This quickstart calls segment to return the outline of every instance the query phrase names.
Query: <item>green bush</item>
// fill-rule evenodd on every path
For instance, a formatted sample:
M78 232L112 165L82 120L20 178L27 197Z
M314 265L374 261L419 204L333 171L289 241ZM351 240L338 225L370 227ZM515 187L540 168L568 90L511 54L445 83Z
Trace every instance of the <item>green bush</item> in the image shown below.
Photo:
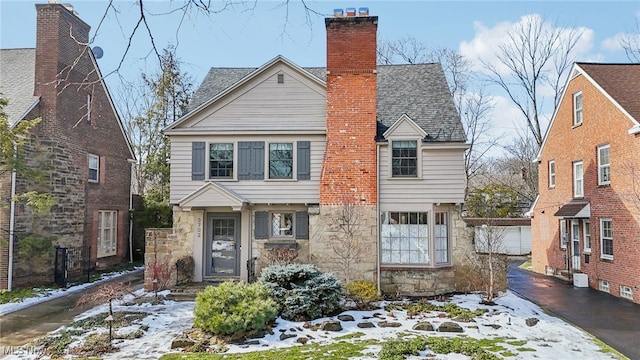
M264 330L268 324L274 321L277 315L277 304L270 296L270 290L260 283L249 284L241 282L225 282L216 287L210 286L197 295L194 311L195 315L194 326L217 335L231 335L239 333Z
M284 265L274 265L264 269L259 280L271 290L273 297L278 303L281 315L284 319L299 321L311 320L335 313L339 308L339 303L341 296L341 282L331 274L323 274L314 265L293 263Z
M358 309L368 310L372 308L372 303L381 300L381 296L379 294L376 286L373 282L360 280L356 280L346 286L349 298L355 302Z

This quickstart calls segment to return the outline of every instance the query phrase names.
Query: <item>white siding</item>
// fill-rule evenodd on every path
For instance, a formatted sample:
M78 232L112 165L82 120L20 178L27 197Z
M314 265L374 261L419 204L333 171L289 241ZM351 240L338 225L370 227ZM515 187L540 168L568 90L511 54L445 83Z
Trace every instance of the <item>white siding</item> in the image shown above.
M325 130L326 99L324 87L286 66L279 64L259 75L254 79L236 89L202 110L179 127L182 129L229 130L266 130L271 131L275 129L300 130ZM284 83L278 83L278 74L283 74Z
M218 183L255 204L263 203L280 204L307 203L319 203L319 180L325 146L325 137L321 135L291 136L238 136L234 137L214 136L203 137L187 136L171 136L171 183L170 202L175 205L181 199L200 188L208 180L200 181L191 180L191 145L193 141L203 141L208 144L214 142L227 142L250 141L281 142L310 141L311 147L311 176L310 180L260 180L244 180L240 181L226 180L217 180ZM207 145L207 159L205 179L208 179L209 170ZM237 167L237 145L234 149L235 162ZM268 168L265 164L265 177L268 176ZM269 151L265 151L266 158ZM294 153L294 163L296 158Z
M430 149L423 147L419 171L421 175L417 178L391 178L391 161L388 144L380 147L380 166L379 170L380 192L380 203L386 206L398 204L451 203L460 203L464 202L465 179L463 149Z

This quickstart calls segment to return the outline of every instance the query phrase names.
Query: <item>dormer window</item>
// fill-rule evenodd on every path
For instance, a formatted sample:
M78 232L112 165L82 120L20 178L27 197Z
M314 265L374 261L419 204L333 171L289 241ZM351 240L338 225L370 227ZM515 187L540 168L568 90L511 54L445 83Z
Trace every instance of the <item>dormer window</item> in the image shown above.
M582 92L581 91L577 92L573 95L573 125L576 126L581 125L583 120L582 101Z
M417 177L417 141L392 141L392 177Z

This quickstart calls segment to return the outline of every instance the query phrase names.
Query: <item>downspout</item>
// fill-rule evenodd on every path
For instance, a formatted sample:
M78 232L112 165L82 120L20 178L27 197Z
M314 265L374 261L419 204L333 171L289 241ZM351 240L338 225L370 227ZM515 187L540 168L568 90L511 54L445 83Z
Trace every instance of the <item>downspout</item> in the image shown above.
M377 270L377 287L380 294L381 292L381 268L380 233L380 179L379 181L380 173L380 145L376 143L376 200L376 241L377 263L376 272Z
M7 290L10 291L12 290L13 264L13 257L15 225L15 206L16 184L16 178L17 174L15 169L13 169L11 177L11 196L10 209L9 242L8 267Z
M129 259L130 263L133 263L133 210L134 212L132 199L133 195L133 189L134 183L132 178L134 173L134 167L137 162L133 159L126 160L130 163L130 173L129 206L129 240L128 238L129 246Z

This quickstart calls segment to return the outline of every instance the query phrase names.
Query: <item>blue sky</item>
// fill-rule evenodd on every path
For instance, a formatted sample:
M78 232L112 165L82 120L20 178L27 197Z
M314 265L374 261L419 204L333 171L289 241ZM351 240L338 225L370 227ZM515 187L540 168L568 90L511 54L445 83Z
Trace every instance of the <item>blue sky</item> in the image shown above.
M323 15L311 14L308 22L299 0L291 1L288 7L281 6L284 0L249 2L234 6L214 15L206 16L193 12L183 19L179 31L180 14L158 15L168 12L182 1L146 0L147 14L156 45L160 48L172 44L177 46L177 52L185 70L199 83L210 67L258 67L280 54L302 66L323 66L325 62L325 45L324 16L330 16L334 8L368 6L371 15L379 16L378 41L395 40L410 35L433 49L443 47L458 50L477 63L480 58L491 60L496 44L509 26L520 21L523 16L540 15L550 23L566 28L582 28L584 34L577 51L578 61L610 62L629 62L615 37L631 30L640 14L640 0L610 1L339 1L306 0L307 5ZM95 36L93 46L101 46L105 55L98 61L104 75L117 68L125 49L128 37L138 17L138 9L134 1L114 1L117 12L110 11L98 30L98 25L105 12L108 2L104 0L61 1L71 3L82 19L90 25ZM0 0L0 48L35 47L35 1ZM149 58L150 44L148 35L141 31L134 38L132 49L121 68L121 76L130 79L135 78L148 66L155 66ZM514 114L506 101L498 101L497 114ZM117 87L117 77L113 76L107 79L112 88ZM506 119L498 125L507 129L513 126Z

